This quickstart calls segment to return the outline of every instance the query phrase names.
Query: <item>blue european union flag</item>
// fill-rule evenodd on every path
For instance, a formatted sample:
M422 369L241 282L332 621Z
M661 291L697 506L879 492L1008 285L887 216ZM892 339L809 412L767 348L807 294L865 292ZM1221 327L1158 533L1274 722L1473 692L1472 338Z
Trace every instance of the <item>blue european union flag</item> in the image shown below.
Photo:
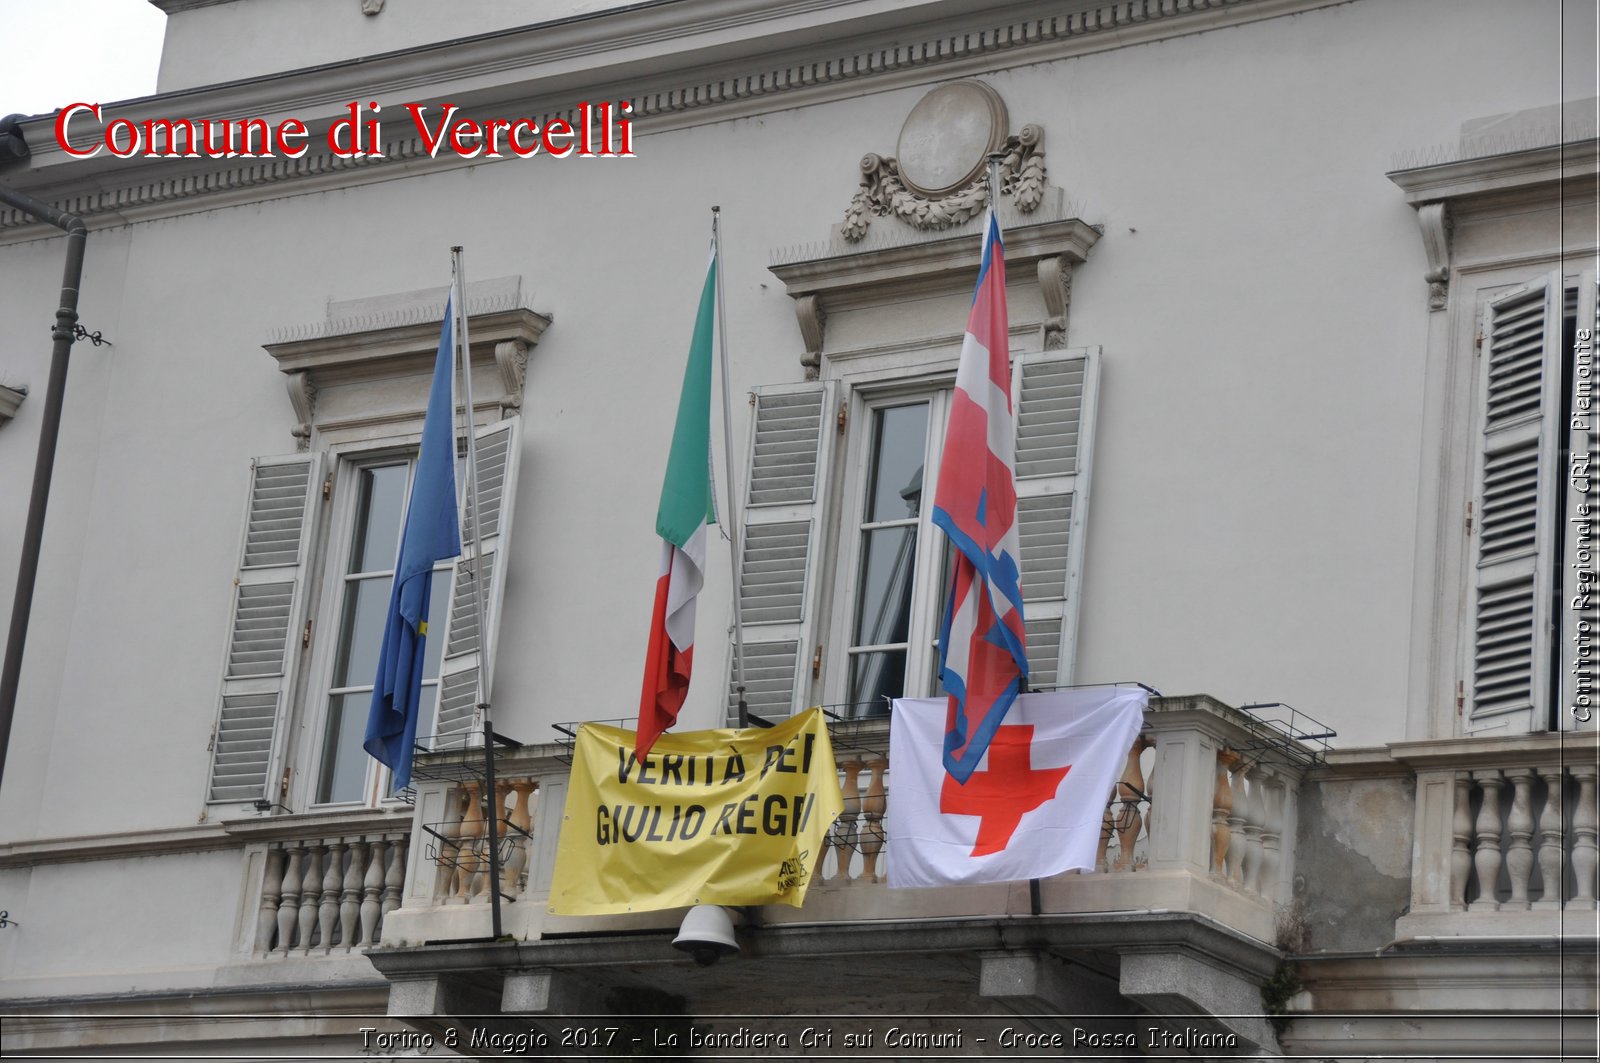
M419 457L403 528L364 745L369 754L392 769L395 792L409 787L419 712L433 568L438 561L458 556L461 550L455 474L455 442L452 379L454 368L451 304L447 303L425 419Z

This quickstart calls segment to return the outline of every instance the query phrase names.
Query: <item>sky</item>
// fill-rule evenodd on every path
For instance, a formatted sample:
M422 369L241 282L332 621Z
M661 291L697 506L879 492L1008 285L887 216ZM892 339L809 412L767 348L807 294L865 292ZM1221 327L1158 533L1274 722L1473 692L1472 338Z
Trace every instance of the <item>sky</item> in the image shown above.
M154 93L166 15L146 0L0 0L0 39L4 39L6 55L0 62L0 115L46 113L73 102L110 103Z

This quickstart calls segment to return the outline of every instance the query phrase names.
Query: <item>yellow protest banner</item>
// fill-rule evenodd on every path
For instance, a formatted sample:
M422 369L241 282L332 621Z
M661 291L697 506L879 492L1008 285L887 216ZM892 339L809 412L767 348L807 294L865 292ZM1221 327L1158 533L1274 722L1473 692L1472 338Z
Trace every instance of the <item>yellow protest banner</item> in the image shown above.
M548 909L559 915L601 915L675 908L699 904L744 905L780 903L801 907L827 831L843 808L833 753L820 709L812 709L770 729L718 730L662 734L642 763L635 756L633 731L584 723L577 736Z

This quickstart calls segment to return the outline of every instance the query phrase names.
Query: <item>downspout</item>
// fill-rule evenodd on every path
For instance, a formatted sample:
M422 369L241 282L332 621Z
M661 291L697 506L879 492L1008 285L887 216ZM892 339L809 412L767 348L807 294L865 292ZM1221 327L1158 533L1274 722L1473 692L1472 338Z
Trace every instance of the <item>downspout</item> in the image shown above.
M55 326L52 331L53 348L31 493L0 682L0 781L3 777L19 686L22 660L30 616L67 377L70 350L73 343L87 230L84 221L0 184L0 201L63 230L67 235L67 253Z

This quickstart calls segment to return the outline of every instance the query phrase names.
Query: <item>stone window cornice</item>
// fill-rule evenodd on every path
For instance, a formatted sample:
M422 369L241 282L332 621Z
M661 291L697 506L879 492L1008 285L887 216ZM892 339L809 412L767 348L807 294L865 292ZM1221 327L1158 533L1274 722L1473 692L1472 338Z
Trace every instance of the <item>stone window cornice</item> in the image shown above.
M263 346L284 374L297 421L292 433L304 449L314 430L335 435L419 418L418 397L426 395L426 387L408 388L395 395L381 385L405 378L424 378L431 372L437 352L447 289L437 288L372 299L330 303L325 321L287 328ZM477 412L486 412L493 420L520 410L528 356L553 318L534 309L522 293L521 278L511 277L471 284L466 297Z

